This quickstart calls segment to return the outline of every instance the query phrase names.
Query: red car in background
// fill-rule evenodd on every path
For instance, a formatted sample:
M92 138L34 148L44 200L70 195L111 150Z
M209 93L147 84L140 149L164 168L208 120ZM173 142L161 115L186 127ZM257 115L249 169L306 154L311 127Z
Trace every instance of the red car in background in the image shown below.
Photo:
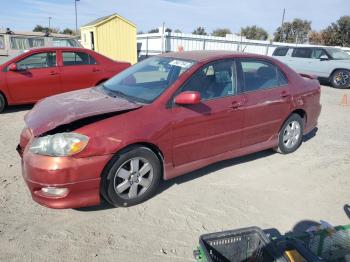
M219 51L169 53L147 59L127 69L98 87L52 96L39 102L25 117L26 126L21 135L18 151L22 157L23 175L34 200L45 206L53 208L71 208L99 204L101 195L114 206L128 206L137 204L151 197L156 191L161 180L173 178L215 162L271 148L283 154L293 153L301 145L304 135L316 127L321 108L319 82L313 78L305 79L284 64L270 57Z
M6 105L13 105L34 103L43 98L60 93L71 91L98 85L130 66L130 63L121 62L117 62L95 52L84 48L70 48L60 47L54 48L39 48L21 52L15 55L0 59L0 113L4 110Z

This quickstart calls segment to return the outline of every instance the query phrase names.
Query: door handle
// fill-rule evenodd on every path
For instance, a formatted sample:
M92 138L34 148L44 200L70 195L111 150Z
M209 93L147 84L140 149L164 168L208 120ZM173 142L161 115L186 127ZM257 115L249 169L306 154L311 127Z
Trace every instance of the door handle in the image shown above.
M283 98L287 98L291 96L289 93L290 92L284 91L283 91L280 96Z
M57 75L59 73L55 71L51 71L50 74L51 75Z
M102 70L95 68L93 68L92 72L100 72Z
M242 106L244 103L243 101L233 101L231 105L230 106L231 109L236 109Z

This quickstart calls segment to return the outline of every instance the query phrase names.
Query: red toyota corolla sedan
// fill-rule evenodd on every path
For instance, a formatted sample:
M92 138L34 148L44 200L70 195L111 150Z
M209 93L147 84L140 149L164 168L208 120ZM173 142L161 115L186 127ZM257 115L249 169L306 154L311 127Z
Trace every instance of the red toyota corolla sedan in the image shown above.
M34 103L43 98L56 94L94 86L103 82L131 65L128 63L114 61L93 51L82 48L67 48L55 47L53 48L39 48L17 53L15 55L0 59L0 113L4 110L6 105L29 104Z
M316 127L321 108L320 103L320 86L317 80L303 78L285 65L271 57L216 51L199 51L193 52L170 53L150 58L134 65L98 87L52 96L38 103L25 117L26 126L22 132L18 150L23 159L23 175L35 201L45 206L53 208L73 208L100 204L100 195L115 206L128 206L140 203L153 195L162 179L167 180L218 161L272 148L283 154L291 153L301 145L303 136Z

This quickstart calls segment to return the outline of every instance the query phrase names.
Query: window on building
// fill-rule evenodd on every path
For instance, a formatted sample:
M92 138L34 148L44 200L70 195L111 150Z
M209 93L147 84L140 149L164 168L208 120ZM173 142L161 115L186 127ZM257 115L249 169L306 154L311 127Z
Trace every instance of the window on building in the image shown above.
M0 35L0 49L4 49L5 47L5 40L3 35Z
M12 49L19 50L23 50L36 47L40 47L44 46L44 38L30 37L15 36L10 38L11 46Z
M79 45L77 41L78 40L72 39L57 38L53 38L52 40L54 48L55 47L79 47Z

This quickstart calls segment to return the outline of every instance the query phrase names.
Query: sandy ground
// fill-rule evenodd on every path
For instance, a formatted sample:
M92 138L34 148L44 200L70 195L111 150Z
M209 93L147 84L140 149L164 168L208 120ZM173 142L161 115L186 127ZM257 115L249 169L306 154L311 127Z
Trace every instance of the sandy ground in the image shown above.
M20 160L15 150L23 123L23 116L30 107L16 107L4 114L0 114L0 145L1 149L0 170L0 261L193 261L192 251L196 247L200 234L254 225L264 228L274 228L283 233L293 229L294 225L305 226L305 220L318 221L322 219L336 225L350 223L349 219L343 209L346 204L350 204L350 106L344 108L339 104L344 93L350 97L350 90L336 90L329 87L322 87L322 102L323 108L319 122L319 129L315 136L309 136L299 150L293 154L283 155L267 151L216 164L174 180L163 183L158 195L145 203L129 208L111 208L105 205L77 210L53 210L41 206L32 201L28 190L21 177Z

